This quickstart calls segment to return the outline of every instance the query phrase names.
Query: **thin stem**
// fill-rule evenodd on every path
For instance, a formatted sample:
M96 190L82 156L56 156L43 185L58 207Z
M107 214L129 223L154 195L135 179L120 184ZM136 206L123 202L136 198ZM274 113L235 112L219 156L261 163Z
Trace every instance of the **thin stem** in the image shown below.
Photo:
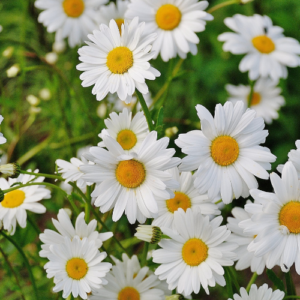
M148 242L144 242L144 246L142 255L141 264L143 266L147 265L147 256L148 252L149 244Z
M15 278L17 284L20 290L22 299L25 300L25 299L20 283L16 273L13 268L9 261L7 256L4 252L0 246L0 251L9 268L11 272Z
M153 126L152 120L149 109L146 103L142 94L136 89L136 94L139 101L143 110L148 124L149 130L150 131L154 130L154 124Z
M69 195L67 198L69 201L77 217L80 213L80 212L73 200L72 195Z
M287 289L287 295L290 296L295 296L296 294L294 283L291 275L291 271L290 271L286 273L285 274L286 283Z
M104 246L103 244L101 247L102 248L105 253L106 251L107 256L112 263L115 264L114 260L112 258L107 250Z
M20 173L25 174L33 175L35 176L48 178L55 179L63 181L64 179L60 176L56 175L52 175L43 173L38 173L30 172L22 170L21 169Z
M29 222L37 233L38 235L42 232L41 231L35 222L32 220L31 216L28 215L27 218Z
M32 273L30 264L29 263L27 258L24 253L22 249L12 238L7 235L2 231L0 231L1 236L2 235L15 246L21 255L26 266L29 274L32 285L34 292L34 293L36 300L40 300L39 299L38 293L36 285L35 280Z
M248 293L250 289L252 284L254 284L254 283L256 280L258 276L256 272L254 272L246 288L246 290Z
M90 207L89 203L91 203L91 195L90 197L91 191L91 187L89 186L87 186L87 193L86 191L87 202L85 204L85 222L88 223L90 218Z
M240 3L240 1L238 0L228 0L230 1L226 1L222 3L216 5L208 10L207 9L207 13L211 13L210 14L224 7L231 5Z
M217 204L218 204L222 202L222 199L221 199L216 202L214 203Z
M252 100L254 93L254 89L255 81L250 81L250 92L248 98L248 108L252 107L251 106Z

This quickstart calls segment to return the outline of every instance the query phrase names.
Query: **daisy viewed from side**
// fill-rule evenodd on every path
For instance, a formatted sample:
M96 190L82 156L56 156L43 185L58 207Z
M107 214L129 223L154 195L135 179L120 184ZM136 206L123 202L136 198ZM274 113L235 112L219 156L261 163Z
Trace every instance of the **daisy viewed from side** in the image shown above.
M296 272L300 275L300 250L298 242L300 237L300 182L297 175L297 172L292 162L287 162L283 167L281 179L277 174L273 173L269 176L275 193L269 193L256 189L250 191L252 196L255 200L255 203L247 204L244 210L252 214L251 218L240 223L245 233L254 232L258 232L257 237L252 241L248 247L249 251L253 252L255 256L261 257L265 255L267 257L266 262L267 268L272 269L278 262L283 272L288 272L291 266L295 263Z
M168 291L166 283L159 280L158 277L152 273L146 265L142 269L136 255L129 259L127 255L123 253L122 257L123 261L115 260L116 266L112 266L112 271L109 272L106 277L108 284L99 290L92 293L88 300L150 300L164 300L166 295L170 295L172 291Z
M281 78L287 78L287 67L298 67L300 64L300 43L295 39L286 37L282 34L283 30L281 27L273 26L272 21L268 16L255 15L253 16L245 16L237 14L230 18L226 18L224 21L227 26L234 31L221 34L218 39L226 43L222 46L224 51L229 51L234 54L247 54L240 63L239 68L241 72L249 71L249 78L254 81L260 77L270 77L277 82Z
M32 212L41 214L46 212L46 208L41 204L37 202L43 199L49 199L51 195L50 191L42 185L36 185L32 186L22 187L21 188L11 191L5 194L2 202L0 202L0 219L3 223L3 228L8 231L12 236L15 232L17 223L23 228L26 228L27 210ZM44 177L38 177L34 180L35 176L26 174L21 174L15 179L8 178L8 180L0 177L0 189L3 190L10 189L12 185L16 183L25 184L29 182L43 182ZM32 172L29 169L28 172ZM38 172L37 170L34 172Z
M4 138L2 133L0 131L0 144L2 144L6 143L7 139L6 141L6 138ZM0 125L2 123L3 119L4 119L2 115L0 115Z
M77 70L84 71L80 77L83 87L94 85L92 92L96 97L98 101L103 100L108 93L117 93L119 98L124 101L128 96L132 96L136 88L143 94L147 94L149 91L145 79L153 80L161 74L148 63L156 55L152 50L152 44L156 37L156 34L145 35L144 31L145 23L139 23L138 18L134 18L131 22L125 22L122 26L122 31L121 35L115 20L111 20L108 26L104 24L100 24L100 30L93 31L93 34L89 34L88 37L92 42L87 42L88 46L81 47L78 52L82 63L77 66Z
M202 215L216 215L221 214L217 206L210 200L206 194L202 195L195 189L194 184L194 178L190 172L183 172L180 174L177 167L167 171L172 175L173 179L177 181L180 185L179 189L173 190L175 197L167 199L162 198L158 198L158 217L153 220L152 224L153 226L164 227L169 227L174 229L174 212L180 208L186 211L189 207L193 210L196 209L200 211Z
M157 141L157 133L153 131L146 137L137 151L129 153L123 149L119 143L111 137L104 135L103 140L107 149L99 147L92 147L89 155L94 157L93 161L96 165L87 166L83 166L79 169L86 173L83 178L88 181L96 183L97 185L91 196L96 198L95 205L100 208L100 212L107 212L113 208L113 221L119 220L124 212L127 216L129 222L132 224L137 220L143 224L146 218L151 218L158 213L157 196L169 198L174 195L170 189L177 186L170 174L165 171L179 164L181 159L173 157L175 149L167 149L169 138L163 138Z
M252 283L249 293L249 295L244 287L240 288L240 295L236 294L233 295L233 299L236 300L254 300L252 299L259 300L281 300L284 298L285 294L283 291L277 290L274 291L265 284L258 288L257 285L253 284ZM229 298L228 300L233 300Z
M42 249L39 254L42 257L47 257L51 253L50 246L54 244L64 244L64 237L68 237L72 240L76 235L81 239L86 238L90 241L94 241L98 250L102 246L103 242L107 240L113 236L112 232L100 233L96 230L97 224L96 220L90 221L88 225L84 220L85 214L84 212L80 213L76 220L75 227L73 226L69 216L64 209L60 209L57 218L59 220L52 219L53 224L58 232L51 230L47 229L39 236L41 241L44 243L41 247Z
M64 237L64 243L50 245L51 254L48 255L49 262L44 267L46 270L48 278L54 278L55 287L53 289L54 292L58 292L63 291L62 298L67 298L71 293L75 298L79 296L83 299L87 299L87 294L95 289L99 289L102 285L107 283L106 279L104 278L111 268L111 264L106 262L102 262L107 256L106 252L100 252L95 245L95 240L90 241L86 238L81 239L76 235L72 240L68 237Z
M250 189L259 187L256 178L268 179L269 175L267 171L271 169L271 162L275 162L276 158L268 148L259 145L264 142L269 131L263 130L265 125L262 117L256 117L255 111L251 109L247 109L242 101L238 101L234 104L231 102L227 102L223 105L217 104L214 118L203 105L197 105L196 107L201 124L201 130L195 130L184 134L180 134L178 139L175 142L187 156L183 158L182 163L179 168L182 171L188 171L197 170L195 174L195 186L198 190L200 194L208 193L209 199L214 199L220 193L222 200L225 204L229 203L241 196L248 197Z
M197 45L200 41L195 32L200 32L205 31L206 21L214 19L211 15L204 11L208 5L208 1L188 0L183 1L179 0L168 0L170 1L160 0L155 1L147 0L131 0L126 13L126 18L132 19L137 16L141 19L139 20L146 22L146 30L150 33L156 32L158 35L153 44L153 48L156 52L156 58L160 52L162 60L166 61L177 56L177 53L181 58L185 58L190 51L193 55L197 54Z
M243 208L238 207L234 207L231 212L234 218L230 217L226 220L228 221L227 227L232 233L228 239L228 241L238 244L238 248L234 251L237 255L237 262L235 266L236 270L240 271L245 269L251 267L251 272L256 272L259 276L263 273L266 263L265 264L266 257L258 257L254 256L253 252L249 252L247 249L248 245L254 240L257 235L257 231L252 232L244 233L242 228L239 225L240 222L251 218L251 214L247 213ZM246 202L251 204L251 201Z
M81 44L86 38L88 34L94 30L97 26L99 6L108 2L108 0L35 0L35 6L40 9L43 10L38 17L38 21L47 27L48 32L56 32L55 41L60 42L63 38L68 38L68 41L71 48Z
M250 104L250 108L256 111L258 117L262 117L266 123L271 124L273 119L279 118L278 111L285 103L285 99L281 96L281 88L277 87L277 83L269 78L261 78L254 84L254 90L252 98ZM232 101L234 103L237 101L243 101L247 107L250 95L250 86L246 86L242 85L236 86L228 84L226 85L226 89L229 94L228 101Z
M107 129L103 129L99 137L103 139L103 135L109 135L119 143L124 150L129 152L136 151L140 146L143 141L149 132L147 122L145 117L143 113L139 111L132 119L132 113L125 108L124 108L122 112L118 114L114 112L110 113L110 118L104 120ZM105 143L103 141L97 144L100 147L105 147Z
M204 217L199 211L189 209L185 212L181 208L174 213L174 224L176 231L165 227L162 228L163 233L169 236L171 239L162 239L159 244L162 249L155 250L152 255L155 263L162 264L154 271L161 281L166 279L171 291L177 287L177 291L185 296L189 295L193 292L197 294L202 286L208 295L209 293L209 286L213 287L216 283L225 287L224 271L223 266L231 266L235 257L233 251L238 245L226 241L231 233L226 226L220 226L222 219L221 215L210 221L208 216Z

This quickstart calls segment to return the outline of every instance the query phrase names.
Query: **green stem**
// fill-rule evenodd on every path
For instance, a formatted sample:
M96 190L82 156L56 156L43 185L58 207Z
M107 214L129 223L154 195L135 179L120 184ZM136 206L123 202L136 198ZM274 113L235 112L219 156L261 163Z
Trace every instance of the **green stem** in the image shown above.
M32 226L38 235L42 232L41 231L37 225L32 219L31 216L28 215L27 218L29 222Z
M29 263L27 258L24 253L22 249L12 238L7 235L2 231L0 231L1 236L2 235L15 246L21 255L26 266L28 271L34 292L35 298L36 300L40 300L39 299L38 293L36 285L35 280L32 273L30 264Z
M141 260L141 265L143 266L147 265L147 256L148 252L149 244L148 242L144 242L144 246Z
M222 202L222 199L221 199L216 202L214 203L217 204L218 204Z
M246 288L246 290L248 293L250 289L252 284L254 284L254 283L256 280L258 276L256 272L254 272Z
M230 1L226 1L222 3L216 5L208 10L207 9L207 13L211 13L210 14L224 7L235 4L239 4L241 2L238 0L228 0Z
M91 198L90 193L91 195L91 187L89 186L87 186L87 193L86 191L87 202L85 204L85 222L88 223L90 218L90 214Z
M43 173L38 173L30 172L22 170L21 169L20 173L25 174L33 175L35 176L48 178L55 179L63 181L64 179L60 176L56 175L52 175Z
M148 124L149 130L150 131L154 130L154 124L153 124L149 109L146 103L142 94L136 89L136 94L139 101L143 110Z
M250 92L248 98L248 108L252 107L251 106L252 100L254 93L254 89L255 81L250 81Z
M295 288L291 274L291 271L290 271L286 273L285 274L286 283L287 289L287 295L290 296L295 296L296 294Z
M23 300L25 300L25 299L20 283L16 273L13 268L8 259L8 258L0 246L0 252L2 255L11 272L15 278L17 284L21 293L21 296Z
M72 208L74 211L77 217L80 213L80 212L78 208L74 202L72 195L68 195L67 198L69 201L72 207Z

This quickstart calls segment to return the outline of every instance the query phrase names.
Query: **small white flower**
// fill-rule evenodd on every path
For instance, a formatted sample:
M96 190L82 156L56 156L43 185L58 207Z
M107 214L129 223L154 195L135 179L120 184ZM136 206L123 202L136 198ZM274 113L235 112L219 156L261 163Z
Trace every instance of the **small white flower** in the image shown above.
M10 68L6 70L7 77L10 78L16 77L20 71L20 68L18 64L14 64L14 65L10 67Z
M48 53L45 55L45 59L47 63L51 64L55 64L56 63L58 59L58 55L54 52L49 52L51 53Z
M15 177L19 176L20 172L20 166L16 163L10 163L8 164L0 165L0 173L1 173L10 177L14 176Z
M27 102L31 105L33 106L37 106L40 102L39 98L35 97L37 96L32 95L28 95L26 98Z
M47 101L50 100L52 95L51 94L50 90L48 88L44 88L40 90L39 93L39 97L43 100Z
M161 239L162 232L161 231L159 227L148 225L139 225L136 230L135 236L139 239L147 242L153 244L157 244Z
M11 46L7 47L3 52L2 55L7 58L10 58L12 55L14 51L14 48Z

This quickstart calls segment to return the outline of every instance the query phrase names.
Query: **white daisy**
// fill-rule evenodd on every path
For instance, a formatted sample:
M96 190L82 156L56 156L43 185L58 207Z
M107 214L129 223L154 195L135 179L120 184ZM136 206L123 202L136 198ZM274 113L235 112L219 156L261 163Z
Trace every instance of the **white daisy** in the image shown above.
M156 39L156 34L145 35L144 32L145 23L139 23L138 18L134 18L130 23L126 21L122 26L122 33L121 36L117 24L114 20L110 20L109 27L103 24L100 25L100 31L96 30L87 37L93 42L87 42L88 46L81 47L78 52L80 55L79 59L83 62L77 66L77 69L84 72L80 77L83 87L94 85L92 92L96 96L98 101L103 100L108 93L117 93L120 100L125 100L128 96L132 96L136 87L143 95L149 92L145 79L153 80L161 74L156 69L152 68L148 61L152 59L155 54L152 50L151 44Z
M254 90L252 98L250 104L250 108L256 111L258 117L262 117L266 123L271 124L273 119L279 118L278 111L285 103L284 98L280 95L281 91L281 88L277 87L277 83L272 80L268 78L261 78L254 84ZM226 85L226 89L229 94L228 100L234 103L237 101L243 101L247 107L248 105L250 93L250 86L246 86L242 85L236 86L228 84Z
M295 263L296 272L300 275L300 248L298 243L300 236L300 182L297 175L297 172L292 162L287 162L284 166L281 179L275 172L270 175L271 182L275 193L268 193L255 189L250 191L252 196L255 200L255 203L247 204L244 210L252 214L251 219L246 220L241 222L240 225L246 233L254 231L258 233L257 237L252 241L248 247L249 251L254 252L255 256L261 257L267 255L266 264L267 268L272 269L275 265L279 263L283 272L288 272L291 266Z
M109 25L110 20L115 20L115 23L116 22L120 32L121 32L121 28L124 23L125 17L125 13L128 8L129 1L125 0L117 0L116 3L112 2L107 5L100 8L99 21L98 19L99 24L104 24Z
M228 32L219 35L218 40L226 42L223 46L223 51L229 51L234 54L247 54L240 63L239 68L241 72L249 71L249 78L254 81L260 77L265 77L270 76L273 80L277 81L281 78L287 78L287 70L286 66L291 67L296 67L300 65L300 45L298 41L292 38L287 38L282 34L283 30L281 27L273 26L272 21L268 16L262 16L258 15L250 16L245 16L237 14L230 18L226 18L223 22L236 33Z
M132 113L125 108L124 107L123 112L119 113L119 115L114 112L110 113L110 118L104 120L107 129L103 129L99 136L102 140L104 135L108 135L118 142L125 151L135 152L140 146L143 141L149 132L147 122L145 117L143 113L139 111L132 119ZM104 141L98 143L98 147L105 147Z
M268 179L270 174L265 170L270 170L271 166L270 162L274 162L276 158L268 148L259 146L259 144L264 143L265 139L268 134L268 130L263 130L265 125L262 117L256 117L255 110L247 109L242 101L237 101L235 105L231 102L226 102L223 107L220 103L216 106L214 119L206 108L201 105L197 105L196 107L201 123L201 130L195 130L184 134L180 134L175 143L181 148L183 153L188 154L183 160L179 169L182 171L191 171L197 169L195 182L195 186L198 190L200 194L208 193L209 198L214 199L220 193L224 203L230 203L234 197L237 199L241 196L245 197L249 197L249 189L257 188L258 184L255 176L263 179Z
M108 2L108 0L35 0L35 6L44 11L38 16L38 21L47 27L48 32L56 32L55 41L60 42L63 38L68 38L68 41L71 48L81 44L86 39L87 35L97 27L98 13L99 6Z
M285 295L284 291L276 290L274 291L265 284L258 288L256 284L252 284L249 292L249 296L245 288L240 288L240 295L236 294L233 295L234 300L254 300L252 299L259 300L282 300ZM228 300L233 300L229 298Z
M262 274L265 268L265 257L257 257L251 252L247 250L248 245L254 240L258 233L257 231L252 232L244 233L242 228L239 225L240 222L251 218L251 214L247 213L244 209L239 207L234 207L231 212L234 218L229 217L227 220L228 222L227 226L229 230L231 230L232 234L228 239L228 241L238 244L239 247L234 251L237 255L237 262L235 266L236 270L240 271L245 269L251 267L251 272L255 272L259 275ZM251 203L249 200L247 203Z
M295 167L298 175L299 180L300 178L300 140L298 140L296 141L296 145L297 149L296 150L292 150L288 153L288 157L289 157L288 161L291 161ZM284 165L279 165L277 168L277 169L281 174Z
M171 293L167 288L166 283L160 281L156 275L152 273L146 265L142 269L136 255L134 255L130 260L126 254L122 254L123 262L115 259L116 265L112 267L112 271L107 274L106 278L108 282L106 286L95 292L88 298L91 300L142 300L164 300L166 295L170 295Z
M6 143L7 139L6 141L6 138L4 138L2 133L0 131L0 144L2 144ZM0 115L0 125L2 123L3 119L4 119L2 115Z
M107 256L106 252L100 252L95 245L95 240L90 241L86 238L81 239L77 236L75 236L72 241L68 237L64 237L64 243L60 244L54 244L50 246L51 254L48 255L49 262L44 267L46 270L48 279L54 277L55 286L53 289L54 292L58 292L63 291L63 298L67 298L72 293L75 298L79 296L83 299L87 299L87 293L90 293L92 290L100 288L102 284L106 284L107 282L104 278L111 268L111 263L102 262Z
M72 240L76 235L81 239L85 237L90 241L94 240L95 245L98 249L102 246L103 242L107 240L113 236L112 232L100 233L96 230L97 225L97 221L93 220L87 225L84 218L85 214L84 212L80 213L76 220L75 227L73 226L69 216L64 209L60 209L57 218L59 220L52 219L53 224L58 232L51 230L47 229L39 236L41 241L43 242L42 249L39 254L42 257L47 257L50 253L50 246L53 244L60 244L64 243L64 237L68 237Z
M180 163L180 159L171 157L175 154L175 149L167 149L169 138L163 138L157 141L157 132L153 131L146 137L136 153L135 152L127 153L114 139L109 136L104 135L103 138L105 145L108 150L100 147L91 147L89 156L93 156L95 165L91 166L83 166L79 169L87 174L83 178L88 181L98 183L92 194L96 198L95 205L100 208L100 212L106 212L114 208L113 213L113 221L118 221L124 212L132 225L137 219L142 224L146 218L151 218L158 213L157 196L169 198L175 195L168 189L176 185L170 174L164 171L176 166Z
M158 217L154 219L152 225L160 227L169 227L174 229L174 212L181 208L185 211L189 208L193 210L196 209L200 211L202 215L216 215L221 214L217 206L208 198L207 194L202 195L195 189L194 184L194 178L190 172L182 172L180 175L178 168L174 168L167 171L172 175L173 179L177 181L180 185L179 189L173 190L175 197L167 199L158 197Z
M181 0L158 0L154 1L150 0L132 0L125 15L126 18L132 19L137 16L142 21L146 22L146 28L147 32L152 33L154 32L158 34L157 38L153 44L153 48L156 52L156 58L160 52L162 60L166 61L177 56L177 53L181 58L185 58L190 51L193 55L197 54L197 45L200 41L195 32L201 32L205 30L206 21L214 19L212 16L204 11L208 5L208 1L188 0L183 1Z
M46 212L46 208L41 204L37 202L43 199L49 199L51 195L50 191L41 185L34 185L20 188L7 193L4 196L4 200L0 204L0 220L2 220L4 229L10 232L11 236L15 233L17 222L22 228L26 228L27 210L32 212L41 214ZM8 178L8 180L0 177L0 189L5 190L11 188L13 184L17 183L24 184L28 183L29 181L34 182L43 182L45 177L38 177L34 180L35 176L26 174L21 174L15 179ZM35 170L36 174L39 170ZM30 172L32 170L27 170Z
M162 249L153 251L153 261L161 265L156 269L155 274L158 275L160 280L166 280L169 285L169 289L172 290L177 287L177 291L185 296L189 295L193 292L197 294L202 286L208 295L209 293L208 286L214 287L216 283L225 287L224 270L222 266L231 266L236 255L232 252L238 245L226 241L230 235L230 232L226 226L220 226L222 219L221 215L210 221L208 216L204 217L199 211L189 209L185 212L181 208L173 214L176 231L165 227L162 228L162 232L170 237L170 239L163 239L159 244Z

